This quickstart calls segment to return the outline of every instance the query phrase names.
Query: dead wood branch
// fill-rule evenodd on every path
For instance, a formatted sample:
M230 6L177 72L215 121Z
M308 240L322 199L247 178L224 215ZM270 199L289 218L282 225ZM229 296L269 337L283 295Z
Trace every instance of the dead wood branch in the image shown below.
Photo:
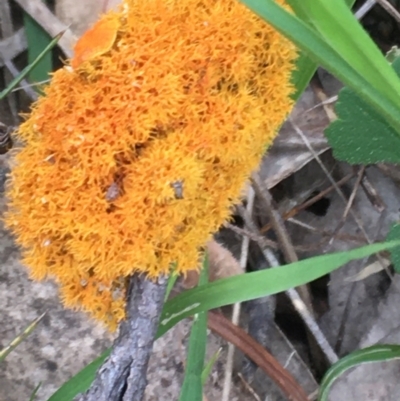
M167 282L167 277L160 277L157 282L149 281L144 275L133 275L130 280L128 291L127 312L127 319L121 323L118 337L115 341L110 355L98 371L95 379L87 392L75 398L75 401L141 401L147 384L146 376L148 363L158 326L160 314L163 306Z

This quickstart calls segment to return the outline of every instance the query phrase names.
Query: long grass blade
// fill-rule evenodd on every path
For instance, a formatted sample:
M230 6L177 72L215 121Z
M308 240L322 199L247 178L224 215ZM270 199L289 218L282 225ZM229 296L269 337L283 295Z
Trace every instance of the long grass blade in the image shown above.
M400 240L370 245L349 251L320 256L276 268L250 273L236 277L223 279L188 291L167 302L164 307L163 316L164 321L157 334L157 339L174 325L185 317L221 306L252 299L280 292L301 285L325 275L352 260L366 257L386 249L393 249L400 246ZM47 401L72 401L76 395L87 390L94 378L97 370L108 356L111 350L107 351L79 372L55 392Z
M185 401L189 400L194 401L202 401L203 398L202 393L203 386L202 377L206 350L207 336L207 312L203 311L195 315L191 331L188 348L187 364L183 384L181 390L179 401ZM208 283L209 265L208 255L206 254L204 258L203 267L199 279L199 283L198 288Z
M57 43L61 37L63 33L61 33L52 39L52 41L46 47L39 55L34 62L25 67L17 77L11 81L9 85L4 90L0 92L0 100L4 99L22 80L27 76L50 51Z
M40 382L35 388L30 397L29 401L34 401L39 390L42 384L42 382Z
M350 87L377 110L400 135L400 114L398 104L393 99L386 96L366 78L364 71L360 72L347 62L336 50L332 48L318 32L303 21L284 9L272 0L242 0L242 2L279 31L286 36L302 50L316 63L324 67L344 83Z
M10 344L0 351L0 362L2 362L13 350L31 334L37 326L38 324L43 318L46 312L45 312L33 321L32 322L29 326L25 328L21 334L12 340Z
M325 375L321 383L318 401L328 401L329 390L336 379L350 369L357 366L368 363L381 362L388 361L400 358L400 345L391 345L379 344L353 352L340 360L331 367Z

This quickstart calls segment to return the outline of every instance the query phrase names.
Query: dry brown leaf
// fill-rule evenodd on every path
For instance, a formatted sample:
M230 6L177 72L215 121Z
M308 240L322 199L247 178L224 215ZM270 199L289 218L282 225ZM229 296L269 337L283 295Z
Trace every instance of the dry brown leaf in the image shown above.
M355 282L363 280L370 276L379 272L390 266L391 262L389 259L384 258L381 262L378 260L372 263L365 267L359 272L357 274L347 278L343 281L348 282Z
M229 277L243 273L238 261L234 257L230 251L214 240L208 242L206 246L209 257L209 281L214 281L218 279ZM182 284L185 289L192 288L197 285L199 277L199 271L195 269L188 272Z

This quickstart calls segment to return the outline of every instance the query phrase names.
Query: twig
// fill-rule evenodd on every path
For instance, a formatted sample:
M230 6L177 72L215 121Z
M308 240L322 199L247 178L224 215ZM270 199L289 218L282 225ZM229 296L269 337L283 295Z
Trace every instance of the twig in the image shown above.
M318 233L325 237L330 237L326 242L326 240L322 241L322 242L327 244L332 236L333 236L333 232L331 231L320 229L294 218L290 218L286 221L299 226L307 230ZM336 239L347 242L349 241L358 243L365 244L365 240L359 236L355 235L348 234L342 233L336 234ZM304 252L308 251L312 249L318 249L319 245L318 247L312 246L304 246L296 245L295 250L299 252ZM275 248L269 247L273 249Z
M248 357L256 363L277 385L287 397L288 400L295 401L309 401L304 390L288 371L262 346L250 336L242 329L232 324L232 322L221 314L210 311L208 315L208 327L214 332L223 338L232 343Z
M38 97L38 93L33 90L31 85L24 79L23 78L19 84L20 89L22 89L33 101L37 99ZM4 60L4 64L7 69L8 69L10 73L14 78L18 76L20 73L12 61L8 60Z
M221 401L228 401L229 399L232 379L233 364L234 350L234 346L231 342L228 345L227 361L225 369L225 373L224 382ZM245 235L242 239L241 253L240 260L240 267L245 270L247 264L248 254L249 248L250 238ZM253 188L249 186L247 197L247 204L246 209L249 214L251 214L254 206L255 193ZM235 303L233 307L232 318L232 322L234 325L238 325L240 314L240 303Z
M283 215L283 220L287 220L299 213L301 211L307 208L315 203L319 200L323 198L331 192L337 188L333 184L326 189L322 191L310 199L286 212ZM337 182L336 185L339 187L343 185L347 182L354 177L354 173L350 173ZM261 228L261 233L265 233L272 228L270 222Z
M325 166L318 155L314 150L312 146L307 138L300 129L289 116L288 122L289 120L297 134L301 137L320 166L325 173L327 177L335 188L336 191L346 205L347 203L347 199L343 192L336 183L331 175L327 170ZM350 209L349 212L353 218L361 232L368 244L372 244L373 242L370 237L365 230L362 221L354 211ZM378 252L377 257L393 284L393 277L390 271L386 268L382 258Z
M13 0L16 2L22 7L24 11L30 15L38 24L42 26L51 37L54 37L62 32L64 32L58 43L59 46L67 57L71 57L73 53L72 49L77 39L70 29L55 16L41 0Z
M361 19L375 6L376 2L376 0L367 0L357 11L355 14L355 17L360 20Z
M238 373L238 376L249 393L253 396L256 401L261 401L261 399L255 391L245 379L241 373Z
M284 291L291 301L295 309L302 318L311 333L317 342L321 350L325 355L328 361L333 364L338 360L337 356L323 334L315 320L300 297L295 289ZM241 205L240 204L237 208L249 229L259 234L258 230L254 222ZM272 267L278 267L279 263L271 250L263 247L259 244L258 244L265 258Z
M319 327L311 313L309 311L296 290L292 288L284 292L288 296L296 310L302 318L311 333L315 339L321 350L324 354L329 362L333 364L338 361L338 357L322 332ZM271 266L276 268L280 266L274 254L270 250L266 249L263 253L266 258Z
M252 182L257 193L264 205L267 214L280 244L282 252L287 263L297 262L298 258L285 227L281 215L277 212L273 206L272 196L257 173L252 174ZM307 285L299 286L298 288L300 295L310 311L313 311L310 293Z
M333 102L330 100L333 98L328 98L323 89L323 86L321 80L318 75L316 73L310 83L310 85L316 95L320 101L320 103L324 109L325 113L328 118L330 122L334 121L337 117L335 112L333 108Z
M341 219L334 230L333 235L329 242L330 246L332 244L336 237L336 236L340 231L343 227L345 223L354 201L356 195L361 183L361 181L364 175L366 166L362 166L359 170L357 174L357 178L349 198L342 216Z
M392 4L390 4L390 2L386 0L376 0L376 4L377 3L383 8L395 19L397 23L400 23L400 14Z
M244 228L241 228L230 223L226 223L225 222L224 227L229 229L239 235L249 237L250 240L257 242L259 241L262 242L265 247L269 247L273 249L278 250L279 248L278 244L276 242L266 238L263 236L259 236L256 234Z
M361 185L368 199L374 208L380 213L384 211L386 207L385 203L384 202L373 185L368 178L367 173L367 171L363 176L361 183Z
M293 121L289 116L288 122L290 122L295 131L303 140L306 145L321 168L324 172L331 183L334 187L336 191L341 198L345 204L347 204L347 200L343 192L339 187L331 175L328 171L323 163L320 158L314 150L307 138L301 130ZM354 211L350 210L350 213L363 235L367 242L371 244L372 242L365 230L361 220L359 218Z
M163 305L167 282L166 277L161 277L155 282L148 280L145 276L135 274L130 279L127 296L127 319L121 323L119 335L115 341L110 355L98 371L95 379L87 392L75 398L75 401L141 401L147 384L146 373L149 359L153 346L154 339L157 331L160 316Z

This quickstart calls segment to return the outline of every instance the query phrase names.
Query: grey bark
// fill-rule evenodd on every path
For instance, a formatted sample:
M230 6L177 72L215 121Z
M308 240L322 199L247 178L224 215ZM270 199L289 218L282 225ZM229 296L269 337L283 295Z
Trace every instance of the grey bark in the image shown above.
M163 305L167 282L167 277L161 277L155 282L148 280L142 275L133 275L130 280L128 291L127 308L127 319L121 323L118 337L115 341L110 355L98 371L95 379L86 393L77 396L74 401L141 401L147 384L146 374L149 359L158 327L159 320Z

